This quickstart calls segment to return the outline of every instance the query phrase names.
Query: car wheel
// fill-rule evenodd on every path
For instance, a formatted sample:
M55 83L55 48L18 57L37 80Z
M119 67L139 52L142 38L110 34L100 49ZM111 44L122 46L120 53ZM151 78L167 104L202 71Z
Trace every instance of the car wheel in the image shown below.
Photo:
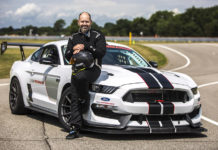
M60 100L58 108L58 116L60 121L64 128L68 131L70 130L70 126L69 122L71 118L71 91L69 86L63 93Z
M17 78L13 78L10 84L9 99L9 103L12 114L25 114L27 111L24 105L22 93L21 89L20 84Z

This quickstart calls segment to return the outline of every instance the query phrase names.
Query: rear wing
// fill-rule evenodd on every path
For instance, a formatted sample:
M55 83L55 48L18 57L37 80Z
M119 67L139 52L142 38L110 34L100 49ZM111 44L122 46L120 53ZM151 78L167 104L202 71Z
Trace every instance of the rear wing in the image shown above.
M19 46L20 48L20 49L22 60L25 60L25 56L23 48L24 46L29 47L27 46L32 47L41 47L45 44L30 43L18 43L6 42L2 42L1 45L1 52L0 52L2 56L3 54L7 49L7 46Z

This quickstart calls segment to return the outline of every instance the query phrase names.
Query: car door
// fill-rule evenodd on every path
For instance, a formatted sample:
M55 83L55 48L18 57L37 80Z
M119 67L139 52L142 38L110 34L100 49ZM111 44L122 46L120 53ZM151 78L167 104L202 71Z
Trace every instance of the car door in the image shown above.
M57 47L54 45L50 45L44 47L40 58L38 62L33 62L31 65L31 78L32 98L32 105L41 109L44 109L51 112L56 112L57 110L57 105L56 107L57 102L57 98L58 88L60 81L60 69L61 69L59 53Z

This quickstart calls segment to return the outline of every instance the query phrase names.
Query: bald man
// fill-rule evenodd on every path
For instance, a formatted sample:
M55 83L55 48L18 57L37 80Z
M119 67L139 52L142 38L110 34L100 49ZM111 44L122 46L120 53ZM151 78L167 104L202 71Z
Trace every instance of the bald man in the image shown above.
M82 12L79 16L78 21L79 31L76 33L72 34L68 41L67 49L65 55L66 59L69 61L74 56L81 51L87 51L91 53L94 58L94 66L93 66L89 68L84 68L80 70L74 67L72 67L73 71L71 82L71 118L69 122L70 126L71 126L69 135L66 136L67 139L73 139L77 137L82 125L82 112L86 112L89 105L90 100L89 89L89 84L95 81L99 76L101 72L102 59L106 52L106 43L104 35L103 36L101 32L91 29L92 22L90 14L86 12Z

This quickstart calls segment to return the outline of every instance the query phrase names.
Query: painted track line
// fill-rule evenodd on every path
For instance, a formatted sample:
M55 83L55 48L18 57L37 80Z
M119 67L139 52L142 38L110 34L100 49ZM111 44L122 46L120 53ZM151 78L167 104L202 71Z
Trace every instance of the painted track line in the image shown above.
M5 84L0 84L0 86L6 86L10 84L8 83L3 83Z
M218 126L218 122L217 122L202 115L202 119L208 122L217 126ZM218 81L214 82L212 82L204 84L197 86L200 88L213 85L218 84Z
M202 117L201 118L206 121L214 125L218 126L218 122L217 122L206 117L202 115Z
M218 81L214 82L212 82L204 84L197 86L200 88L207 86L218 84Z
M183 69L189 66L191 62L189 58L184 54L180 52L179 51L163 45L157 45L151 44L154 46L160 47L170 51L176 53L181 56L185 58L186 60L186 64L180 67L175 68L168 71L174 71L178 70Z

